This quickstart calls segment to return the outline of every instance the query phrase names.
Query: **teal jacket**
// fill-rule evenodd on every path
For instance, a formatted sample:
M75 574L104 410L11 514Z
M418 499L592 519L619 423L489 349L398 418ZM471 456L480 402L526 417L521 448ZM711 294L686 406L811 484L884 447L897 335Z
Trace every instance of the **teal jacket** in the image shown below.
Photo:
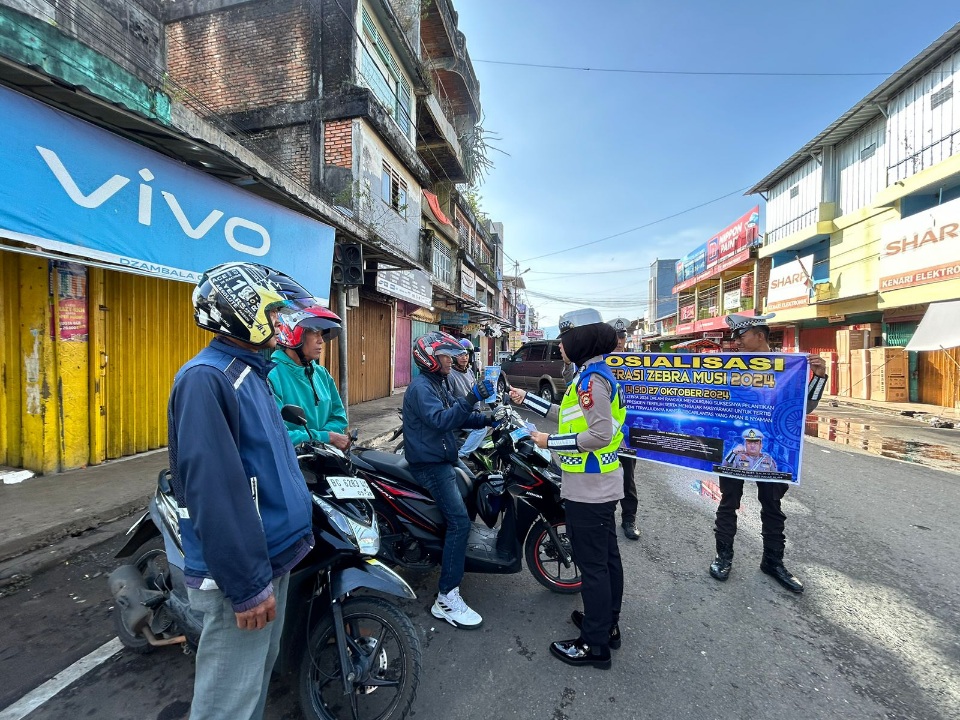
M305 412L309 428L313 433L313 439L328 443L330 432L345 433L348 424L345 410L335 382L327 370L316 362L312 363L312 378L308 377L307 368L299 365L278 348L272 355L271 359L276 365L268 376L278 408L288 404L299 405ZM287 432L294 445L312 440L307 431L302 427L286 423Z

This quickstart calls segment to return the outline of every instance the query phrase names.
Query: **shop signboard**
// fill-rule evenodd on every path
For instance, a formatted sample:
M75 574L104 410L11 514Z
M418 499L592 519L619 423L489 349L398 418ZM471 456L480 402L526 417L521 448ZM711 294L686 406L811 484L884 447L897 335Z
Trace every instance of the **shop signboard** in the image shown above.
M879 289L884 292L949 280L960 280L960 199L956 199L881 227L881 249L879 261L880 276Z
M770 269L766 307L768 311L782 310L801 307L806 307L809 303L811 289L813 285L812 276L814 260L812 254Z
M469 321L469 317L467 313L440 312L440 324L450 326L463 326L467 325Z
M0 231L5 237L48 250L111 265L130 272L194 283L207 268L229 261L257 262L281 270L304 282L313 294L325 300L329 295L335 229L300 214L6 88L0 86L0 125L4 141L0 145Z
M701 280L706 279L737 265L750 258L750 251L759 241L759 206L756 206L709 240L686 255L677 262L677 283L673 289L674 293L692 286Z
M605 361L623 391L627 413L623 428L626 441L639 458L693 470L751 481L770 481L796 485L800 483L808 367L806 354L743 354L739 353L671 354L610 354Z
M432 288L430 276L419 270L393 270L391 271L378 271L376 279L376 289L380 292L423 307L430 307L432 303Z
M724 312L729 313L735 312L740 309L741 299L741 293L739 287L738 289L725 292L723 295L723 300Z

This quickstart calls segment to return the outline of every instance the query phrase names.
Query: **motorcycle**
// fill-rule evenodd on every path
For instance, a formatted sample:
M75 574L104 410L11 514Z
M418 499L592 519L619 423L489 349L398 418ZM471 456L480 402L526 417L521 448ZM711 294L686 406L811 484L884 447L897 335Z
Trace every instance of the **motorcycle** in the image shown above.
M421 670L421 648L415 628L406 614L386 598L353 594L364 589L413 600L417 595L399 575L374 558L381 546L377 515L371 503L374 494L363 480L349 474L316 474L317 465L340 467L344 454L332 446L311 442L297 446L298 456L311 495L315 547L291 572L280 653L275 672L296 677L302 713L311 720L337 720L367 716L388 720L406 717L415 698ZM134 559L113 571L107 580L115 600L113 622L122 645L141 655L160 647L179 644L187 654L196 651L202 629L202 616L189 606L183 570L184 555L178 525L178 507L170 486L168 470L163 470L148 510L128 531L129 539L115 557ZM307 427L302 408L286 405L281 412L285 420Z
M573 560L570 542L566 534L565 514L560 492L560 476L551 471L552 458L549 452L534 445L523 419L509 405L500 405L494 411L495 426L490 439L490 464L477 475L460 462L457 467L457 481L473 524L467 546L465 570L470 572L506 574L520 572L523 558L534 578L543 586L557 593L578 593L581 585L579 570ZM403 457L394 452L360 449L352 454L353 470L368 482L375 495L374 504L381 527L382 542L379 557L389 564L409 569L426 570L441 562L446 523L429 492L416 481Z

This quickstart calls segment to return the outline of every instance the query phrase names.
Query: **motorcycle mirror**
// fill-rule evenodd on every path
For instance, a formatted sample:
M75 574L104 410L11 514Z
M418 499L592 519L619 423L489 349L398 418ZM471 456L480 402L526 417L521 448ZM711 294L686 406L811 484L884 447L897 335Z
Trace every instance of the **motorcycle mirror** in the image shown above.
M349 435L351 442L356 442L358 438L358 429L354 429Z
M281 416L283 420L292 424L306 427L308 423L304 410L299 406L291 404L286 404L281 409Z
M305 428L311 441L316 439L313 431L309 428L307 419L304 410L299 406L291 404L286 404L281 409L281 416L283 420L292 424L301 426Z

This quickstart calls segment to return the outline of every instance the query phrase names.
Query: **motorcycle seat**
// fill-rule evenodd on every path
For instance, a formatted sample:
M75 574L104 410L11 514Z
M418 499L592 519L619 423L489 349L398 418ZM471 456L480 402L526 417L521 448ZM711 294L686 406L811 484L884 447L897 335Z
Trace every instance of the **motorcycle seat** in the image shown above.
M377 470L429 492L413 475L406 460L402 456L392 453L374 450L368 450L359 455L361 459ZM455 464L456 475L459 489L462 497L467 500L471 493L475 482L475 476L462 461Z

